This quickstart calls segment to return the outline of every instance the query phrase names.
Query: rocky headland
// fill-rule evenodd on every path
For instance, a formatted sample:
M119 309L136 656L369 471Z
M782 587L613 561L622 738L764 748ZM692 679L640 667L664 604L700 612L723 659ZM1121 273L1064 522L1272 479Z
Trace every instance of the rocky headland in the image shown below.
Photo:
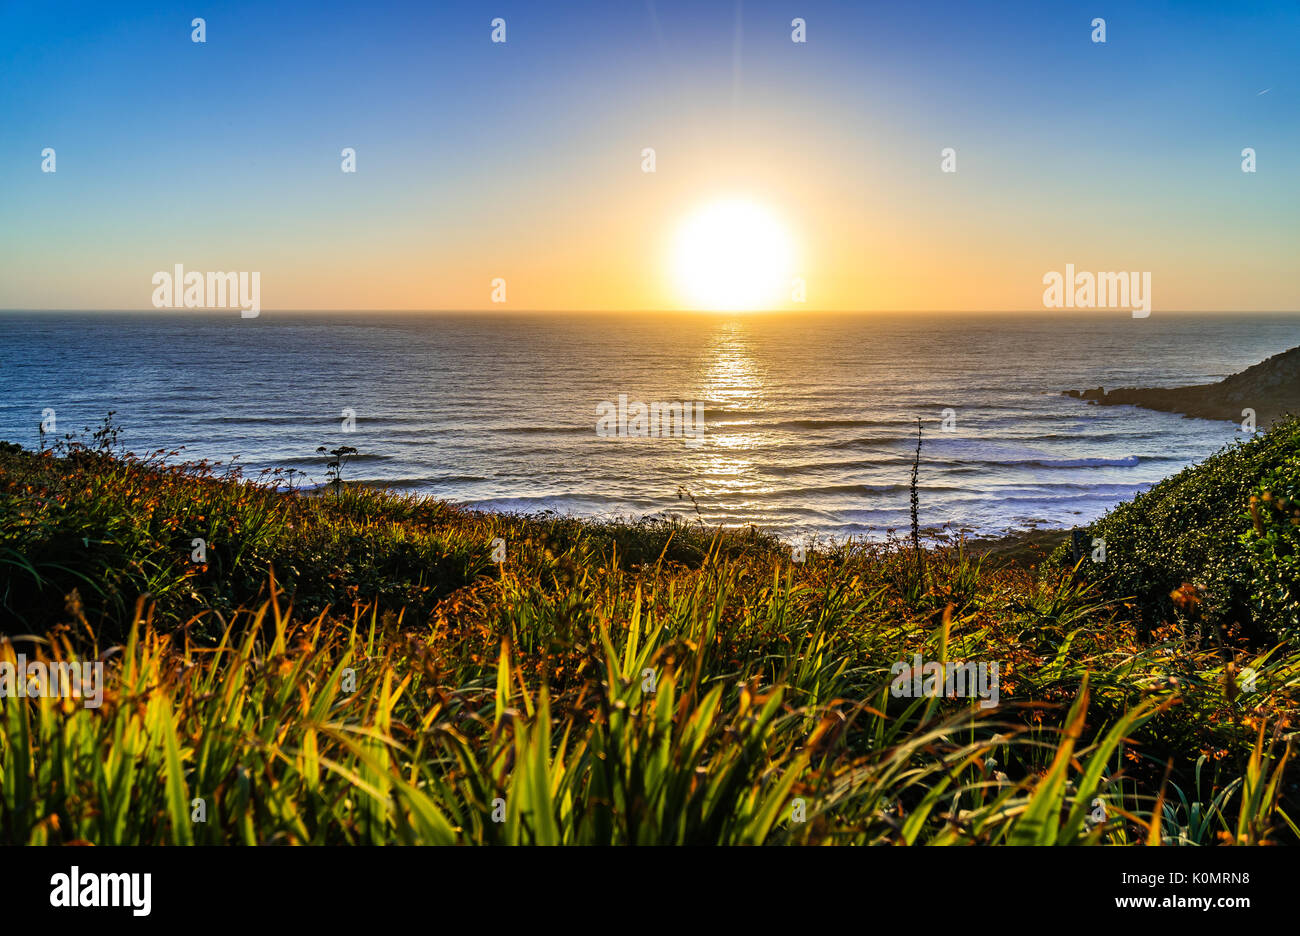
M1300 346L1273 356L1217 383L1167 388L1120 388L1107 391L1103 388L1064 391L1064 395L1102 405L1134 405L1154 410L1179 413L1192 417L1241 421L1246 418L1245 410L1254 410L1256 425L1263 428L1287 413L1300 414Z

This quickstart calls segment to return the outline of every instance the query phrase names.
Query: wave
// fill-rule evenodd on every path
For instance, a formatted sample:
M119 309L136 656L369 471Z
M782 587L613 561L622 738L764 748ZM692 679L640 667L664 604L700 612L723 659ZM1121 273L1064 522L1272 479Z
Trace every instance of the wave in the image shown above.
M1045 456L1032 456L1020 458L1007 458L985 457L935 459L927 458L923 449L921 459L922 468L931 467L959 470L982 470L993 467L1085 468L1090 467L1136 467L1144 460L1135 455L1107 458L1103 457L1083 458L1053 458ZM880 464L910 462L911 456L905 451L897 451L890 459L878 459L871 462L825 463L813 467L845 467L855 464ZM844 449L863 444L867 440L855 440L850 442L830 443L825 448ZM789 473L796 470L808 470L771 467L772 473ZM1163 456L1147 460L1160 461L1167 460ZM880 444L883 440L877 440L866 444Z
M470 475L453 475L407 478L364 478L354 479L345 477L345 482L380 489L407 490L437 488L441 485L482 482L488 480L482 476Z
M323 470L327 461L332 457L325 453L317 453L312 455L290 456L280 456L273 459L276 466L311 464L318 466ZM393 460L395 456L375 453L360 453L347 456L347 465L387 461Z
M890 424L877 420L851 419L841 419L829 418L825 419L807 418L805 419L781 420L768 423L761 423L753 428L776 429L822 429L845 428L861 428L873 426L884 426Z
M871 436L854 439L847 439L826 443L825 447L832 449L846 449L861 446L887 446L891 445L901 447L907 444L909 440L904 435L894 435L892 436ZM914 436L911 442L914 446Z
M975 463L993 466L1024 466L1050 468L1124 467L1137 467L1141 460L1137 455L1114 458L1075 458L1055 459L1046 457L1002 460L975 460ZM950 463L957 465L970 464L970 461L958 461Z
M1033 505L1049 508L1072 504L1091 503L1112 504L1119 495L1102 492L1080 492L1055 494L1049 493L1004 495L994 491L987 492L969 491L960 496L945 498L942 502L944 507L1014 504ZM1150 485L1136 485L1123 492L1123 496L1132 496L1150 487ZM921 494L923 498L926 492L922 489Z
M869 495L898 493L910 491L909 483L882 483L832 484L755 493L743 495L752 498L762 500L770 500L782 498L796 498L836 494L864 494ZM933 493L967 491L965 487L921 484L919 489Z
M1009 487L975 487L922 481L918 486L920 494L943 497L946 504L955 495L967 495L979 499L1008 500L1052 500L1098 498L1108 498L1131 495L1137 490L1150 486L1150 482L1127 484L1051 483L1040 485ZM840 494L881 495L898 494L910 491L910 484L902 482L890 483L828 484L741 495L756 499L767 500L782 498L804 498Z
M481 431L503 434L539 434L570 435L585 434L595 436L595 421L591 425L577 426L517 426L495 427L483 427Z
M291 425L300 426L305 423L326 422L337 426L342 422L342 416L331 413L307 419L300 415L289 414L276 415L208 414L200 418L201 422L223 425ZM358 424L389 425L412 422L410 417L358 414L356 418Z

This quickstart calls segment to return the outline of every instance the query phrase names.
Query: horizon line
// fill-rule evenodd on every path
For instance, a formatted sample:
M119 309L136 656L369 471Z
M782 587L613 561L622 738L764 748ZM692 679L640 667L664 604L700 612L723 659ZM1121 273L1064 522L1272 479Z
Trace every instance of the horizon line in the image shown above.
M829 308L740 310L730 309L686 309L640 308L617 309L507 308L488 307L484 308L307 308L261 309L260 313L285 314L407 314L419 315L440 314L562 314L618 315L633 314L724 315L743 316L817 314L867 315L872 314L996 315L1058 314L1065 310L1048 308L994 309L842 309ZM152 314L163 316L200 315L222 315L241 311L237 308L88 308L80 307L58 308L1 307L0 314L24 313L83 314ZM1300 308L1292 309L1185 309L1153 310L1151 315L1300 315ZM1111 313L1128 316L1129 309L1089 308L1074 311L1086 313Z

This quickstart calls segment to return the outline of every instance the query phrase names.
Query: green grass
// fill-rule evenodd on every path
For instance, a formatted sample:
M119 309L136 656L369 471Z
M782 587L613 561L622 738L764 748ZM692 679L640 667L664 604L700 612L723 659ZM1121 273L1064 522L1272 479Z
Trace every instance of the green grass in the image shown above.
M347 487L324 496L303 496L212 472L78 449L64 457L0 451L0 607L15 644L0 644L0 654L107 660L108 688L98 710L67 699L0 700L0 841L127 843L1223 844L1295 841L1295 788L1290 759L1300 658L1291 643L1209 645L1173 619L1140 641L1138 619L1103 587L1062 569L1034 570L972 555L959 544L929 551L924 582L908 549L855 543L813 552L799 565L779 542L754 530L722 533L679 521L584 523L567 518L478 515L431 500ZM894 697L891 666L918 653L926 659L998 662L1001 705L987 710L974 698ZM207 540L207 566L190 561L193 537ZM1253 692L1238 689L1243 667L1254 670ZM492 562L495 539L505 542L505 562Z

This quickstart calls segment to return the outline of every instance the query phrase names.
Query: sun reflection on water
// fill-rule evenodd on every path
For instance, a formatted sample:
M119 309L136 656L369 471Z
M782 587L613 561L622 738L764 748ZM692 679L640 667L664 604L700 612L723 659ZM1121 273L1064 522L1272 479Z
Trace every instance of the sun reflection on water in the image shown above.
M704 446L692 453L689 469L698 487L697 494L706 497L761 493L770 489L770 485L755 479L755 463L747 454L759 449L768 441L763 434L748 429L758 423L758 416L765 405L766 397L763 372L754 359L750 346L751 339L742 320L732 318L722 324L702 358L698 398L706 404L707 428Z

